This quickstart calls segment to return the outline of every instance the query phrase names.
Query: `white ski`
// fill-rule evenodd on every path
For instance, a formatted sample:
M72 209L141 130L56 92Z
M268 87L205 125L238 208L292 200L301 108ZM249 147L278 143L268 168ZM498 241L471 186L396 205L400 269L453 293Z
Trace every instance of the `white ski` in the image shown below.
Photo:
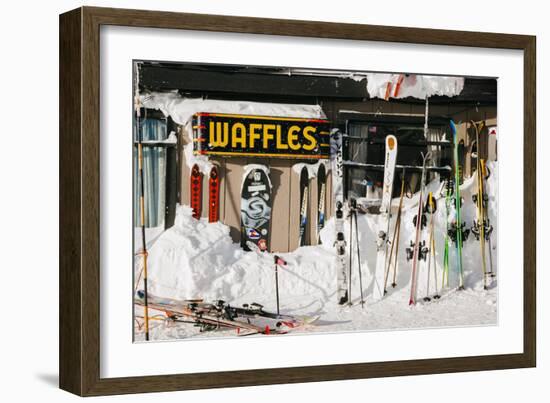
M376 300L380 300L384 295L384 281L386 264L387 250L389 241L388 237L390 225L391 213L391 204L395 169L397 157L397 141L396 137L392 135L388 135L385 140L385 156L384 175L382 200L380 208L380 214L378 223L377 246L377 255L375 272L372 278L373 286L372 296Z
M342 145L342 134L339 130L335 129L331 134L330 144L331 148L331 157L333 185L332 183L335 206L335 224L336 240L334 245L336 249L337 257L337 297L339 305L347 303L349 298L347 290L348 286L348 280L347 276L348 268L348 260L346 257L346 242L344 234L344 198L343 181L344 171Z

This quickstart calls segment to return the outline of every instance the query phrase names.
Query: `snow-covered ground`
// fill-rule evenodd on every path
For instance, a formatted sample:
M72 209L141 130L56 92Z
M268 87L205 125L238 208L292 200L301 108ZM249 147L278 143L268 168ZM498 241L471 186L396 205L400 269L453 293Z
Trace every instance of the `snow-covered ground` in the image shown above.
M406 261L405 249L413 238L414 229L412 218L416 213L418 194L407 200L403 211L398 261L396 288L388 287L388 295L379 302L371 298L371 282L376 264L376 234L379 215L359 214L358 219L363 291L366 301L363 307L358 303L360 298L360 282L354 242L354 264L352 276L352 306L340 307L336 302L336 255L333 246L334 238L334 219L329 220L321 233L322 245L301 247L291 253L280 254L289 264L279 268L279 284L281 313L321 316L316 325L299 331L316 332L334 332L455 326L472 326L496 324L498 287L495 279L487 291L483 289L479 242L471 235L464 245L463 260L466 291L456 291L458 280L455 250L451 248L450 261L450 287L441 289L445 218L444 198L439 199L435 218L436 266L441 299L423 302L426 291L426 264L422 263L418 280L418 303L414 306L408 306L410 289L411 263ZM223 300L233 305L256 302L273 312L276 308L275 279L273 255L259 252L245 252L229 237L229 228L221 223L208 223L206 219L194 220L189 206L178 206L176 221L173 227L157 236L154 242L149 242L148 274L149 278L149 292L158 296L182 299L201 298L208 300ZM197 328L185 323L171 323L156 314L151 323L151 339L158 340L229 335L234 336L234 331L199 332ZM497 209L496 190L498 173L495 165L489 165L492 173L488 180L489 217L494 228L492 239L493 269L497 272ZM464 200L461 216L469 228L476 214L476 208L471 196L476 190L475 177L464 183L461 189ZM136 307L136 340L143 340L143 334L137 324L144 308ZM439 180L434 180L427 187L438 198L440 186ZM142 261L137 254L135 261L135 279L139 277ZM430 294L434 293L433 272L430 282ZM348 219L345 233L349 234ZM136 242L136 249L140 249L140 242Z

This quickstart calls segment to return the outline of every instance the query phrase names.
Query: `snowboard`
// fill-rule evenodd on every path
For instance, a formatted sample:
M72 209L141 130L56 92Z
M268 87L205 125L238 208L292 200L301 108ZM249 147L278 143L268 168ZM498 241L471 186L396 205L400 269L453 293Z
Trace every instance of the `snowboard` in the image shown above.
M257 246L260 251L267 251L269 247L269 228L271 216L272 203L271 196L271 182L265 170L259 167L255 167L246 172L242 187L241 198L241 245L243 249L249 251L251 250L246 242L250 242Z
M326 213L325 209L326 205L325 201L326 195L326 169L324 164L320 164L317 176L317 180L318 186L317 185L318 193L318 206L317 229L318 243L321 244L320 232L324 227L325 223Z
M308 208L309 186L309 176L307 167L304 166L300 173L300 206L299 229L299 238L298 245L303 247L306 243L306 231L308 223L308 219L307 212Z
M191 170L190 185L190 204L193 211L192 216L196 219L200 219L202 211L202 174L197 164L194 164Z
M343 187L344 175L342 133L336 129L331 135L330 143L331 147L332 179L335 208L335 224L336 240L334 244L337 256L337 300L340 305L346 304L349 300L348 289L348 260L346 257L346 242L344 232L344 192Z
M209 223L216 222L219 220L219 193L220 183L219 179L218 170L215 166L211 168L209 176Z
M392 198L394 177L397 155L397 141L396 137L392 135L388 135L385 140L385 159L382 200L381 204L377 237L377 253L375 273L372 280L373 294L374 299L379 300L384 296L384 283L388 242L388 238L391 214L391 202Z

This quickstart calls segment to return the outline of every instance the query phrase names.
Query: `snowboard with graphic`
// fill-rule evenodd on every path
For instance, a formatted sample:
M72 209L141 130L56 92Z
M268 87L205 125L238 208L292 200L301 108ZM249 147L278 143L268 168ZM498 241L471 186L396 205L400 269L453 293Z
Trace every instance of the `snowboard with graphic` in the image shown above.
M259 168L253 168L247 172L243 182L241 197L241 246L248 251L250 250L246 242L250 242L255 245L262 251L268 250L270 238L269 229L272 209L271 184L266 170Z

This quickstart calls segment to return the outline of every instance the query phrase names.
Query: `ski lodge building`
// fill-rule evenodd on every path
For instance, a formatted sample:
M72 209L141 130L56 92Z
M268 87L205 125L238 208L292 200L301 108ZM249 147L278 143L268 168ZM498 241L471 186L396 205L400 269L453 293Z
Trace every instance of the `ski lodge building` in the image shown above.
M426 100L413 97L372 97L367 90L368 74L321 70L262 67L146 62L135 62L134 68L139 95L140 119L135 131L142 130L144 153L146 223L148 227L170 227L174 224L176 204L190 205L190 167L196 162L203 171L213 165L218 167L220 181L219 220L228 226L234 242L241 242L241 190L245 168L251 164L261 164L269 167L272 192L269 251L288 252L299 247L300 209L300 166L311 166L308 191L305 245L314 245L319 242L318 223L319 198L324 197L325 218L330 218L334 212L330 158L330 130L337 127L344 134L344 161L355 162L344 169L344 193L346 198L364 199L368 185L378 186L382 180L383 169L362 167L361 164L383 165L385 136L394 134L398 141L397 165L420 165L422 152L433 151L432 165L439 167L452 166L452 146L449 127L450 118L458 124L459 157L463 178L471 176L476 166L476 159L497 160L497 80L489 78L465 78L460 92L456 96L434 95L429 97L427 139L424 134ZM202 217L208 217L208 172L202 172ZM315 172L322 163L327 168L326 190L323 196ZM415 191L419 181L419 173L411 170L404 173L411 189ZM138 223L137 171L136 167L134 175L134 220ZM478 146L471 122L484 123ZM402 75L400 86L416 76ZM217 143L200 140L215 134ZM399 197L400 185L395 185L393 197ZM396 86L388 90L396 95ZM137 168L137 150L133 160ZM396 170L396 180L401 180Z

